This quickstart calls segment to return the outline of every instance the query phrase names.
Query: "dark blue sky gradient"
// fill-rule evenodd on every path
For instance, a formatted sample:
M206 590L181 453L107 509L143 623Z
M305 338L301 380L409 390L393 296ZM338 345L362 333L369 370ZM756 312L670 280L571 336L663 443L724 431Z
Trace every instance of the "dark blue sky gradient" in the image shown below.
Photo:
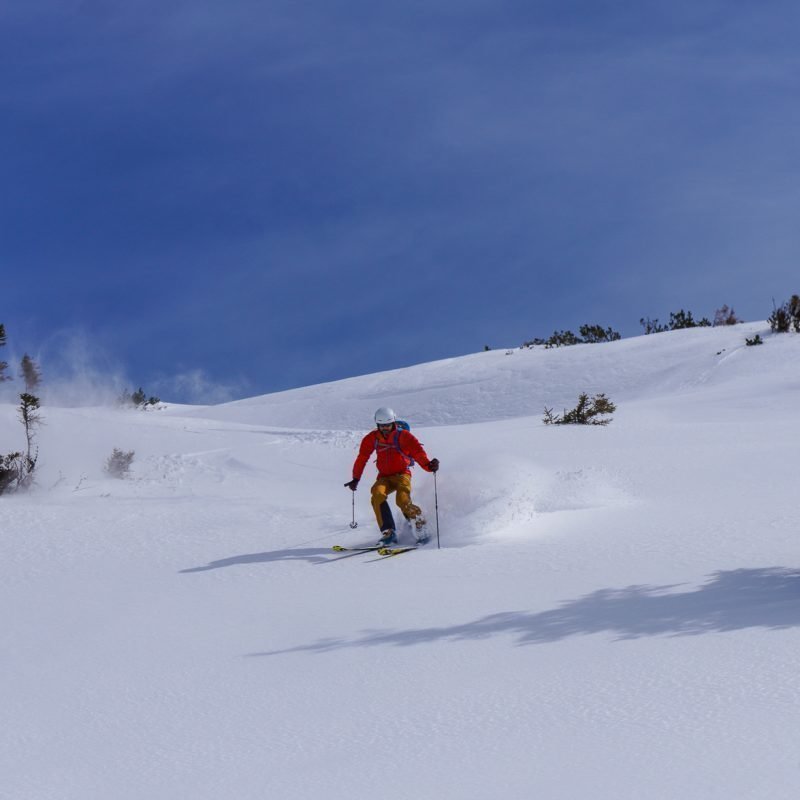
M747 319L766 318L773 302L800 290L800 7L791 2L603 2L467 0L448 2L281 2L241 0L111 4L94 0L29 0L0 7L0 316L15 352L37 352L47 373L69 372L66 342L78 335L97 349L97 360L169 399L198 401L266 392L522 342L591 321L637 335L641 316L666 318L681 307L709 317L725 302ZM200 371L204 386L191 389L184 378Z

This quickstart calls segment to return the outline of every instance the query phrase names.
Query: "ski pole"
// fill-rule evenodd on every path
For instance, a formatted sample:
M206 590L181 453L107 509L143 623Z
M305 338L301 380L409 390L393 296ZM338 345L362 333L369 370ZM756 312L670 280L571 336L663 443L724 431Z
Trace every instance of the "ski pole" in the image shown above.
M351 529L354 529L358 527L358 523L355 519L355 491L352 494L352 520L350 524Z
M438 473L434 472L435 503L436 532L437 536L437 549L440 549L439 522L438 507L438 493L437 474Z

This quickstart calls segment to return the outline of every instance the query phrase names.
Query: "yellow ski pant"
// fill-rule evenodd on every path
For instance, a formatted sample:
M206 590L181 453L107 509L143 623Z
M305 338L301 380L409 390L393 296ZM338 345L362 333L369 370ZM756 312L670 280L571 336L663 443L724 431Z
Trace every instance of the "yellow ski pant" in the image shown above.
M422 510L411 502L411 478L409 474L402 473L395 475L381 477L377 479L371 490L371 503L380 529L384 530L389 526L391 517L390 511L387 519L385 512L389 510L387 505L383 508L387 501L389 495L396 492L396 503L406 519L412 520L421 515Z

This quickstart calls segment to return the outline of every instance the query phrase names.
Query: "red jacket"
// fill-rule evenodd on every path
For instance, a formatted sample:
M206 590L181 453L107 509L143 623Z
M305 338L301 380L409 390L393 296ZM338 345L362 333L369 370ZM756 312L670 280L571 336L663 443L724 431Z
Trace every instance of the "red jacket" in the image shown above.
M369 432L363 439L353 467L353 475L354 479L360 479L367 463L372 453L377 450L377 458L376 462L379 478L399 474L410 474L410 467L411 459L418 463L424 470L429 471L430 460L422 446L415 436L408 431L393 429L386 437L377 430Z

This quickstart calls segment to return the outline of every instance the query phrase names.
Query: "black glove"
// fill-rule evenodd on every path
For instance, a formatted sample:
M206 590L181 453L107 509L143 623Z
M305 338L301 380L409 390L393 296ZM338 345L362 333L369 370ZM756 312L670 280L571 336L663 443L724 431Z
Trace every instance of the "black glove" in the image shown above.
M359 479L358 478L354 478L349 482L344 484L345 487L350 489L354 492L355 492L359 483Z
M428 466L430 471L434 473L438 471L439 467L439 460L435 458L430 461Z

